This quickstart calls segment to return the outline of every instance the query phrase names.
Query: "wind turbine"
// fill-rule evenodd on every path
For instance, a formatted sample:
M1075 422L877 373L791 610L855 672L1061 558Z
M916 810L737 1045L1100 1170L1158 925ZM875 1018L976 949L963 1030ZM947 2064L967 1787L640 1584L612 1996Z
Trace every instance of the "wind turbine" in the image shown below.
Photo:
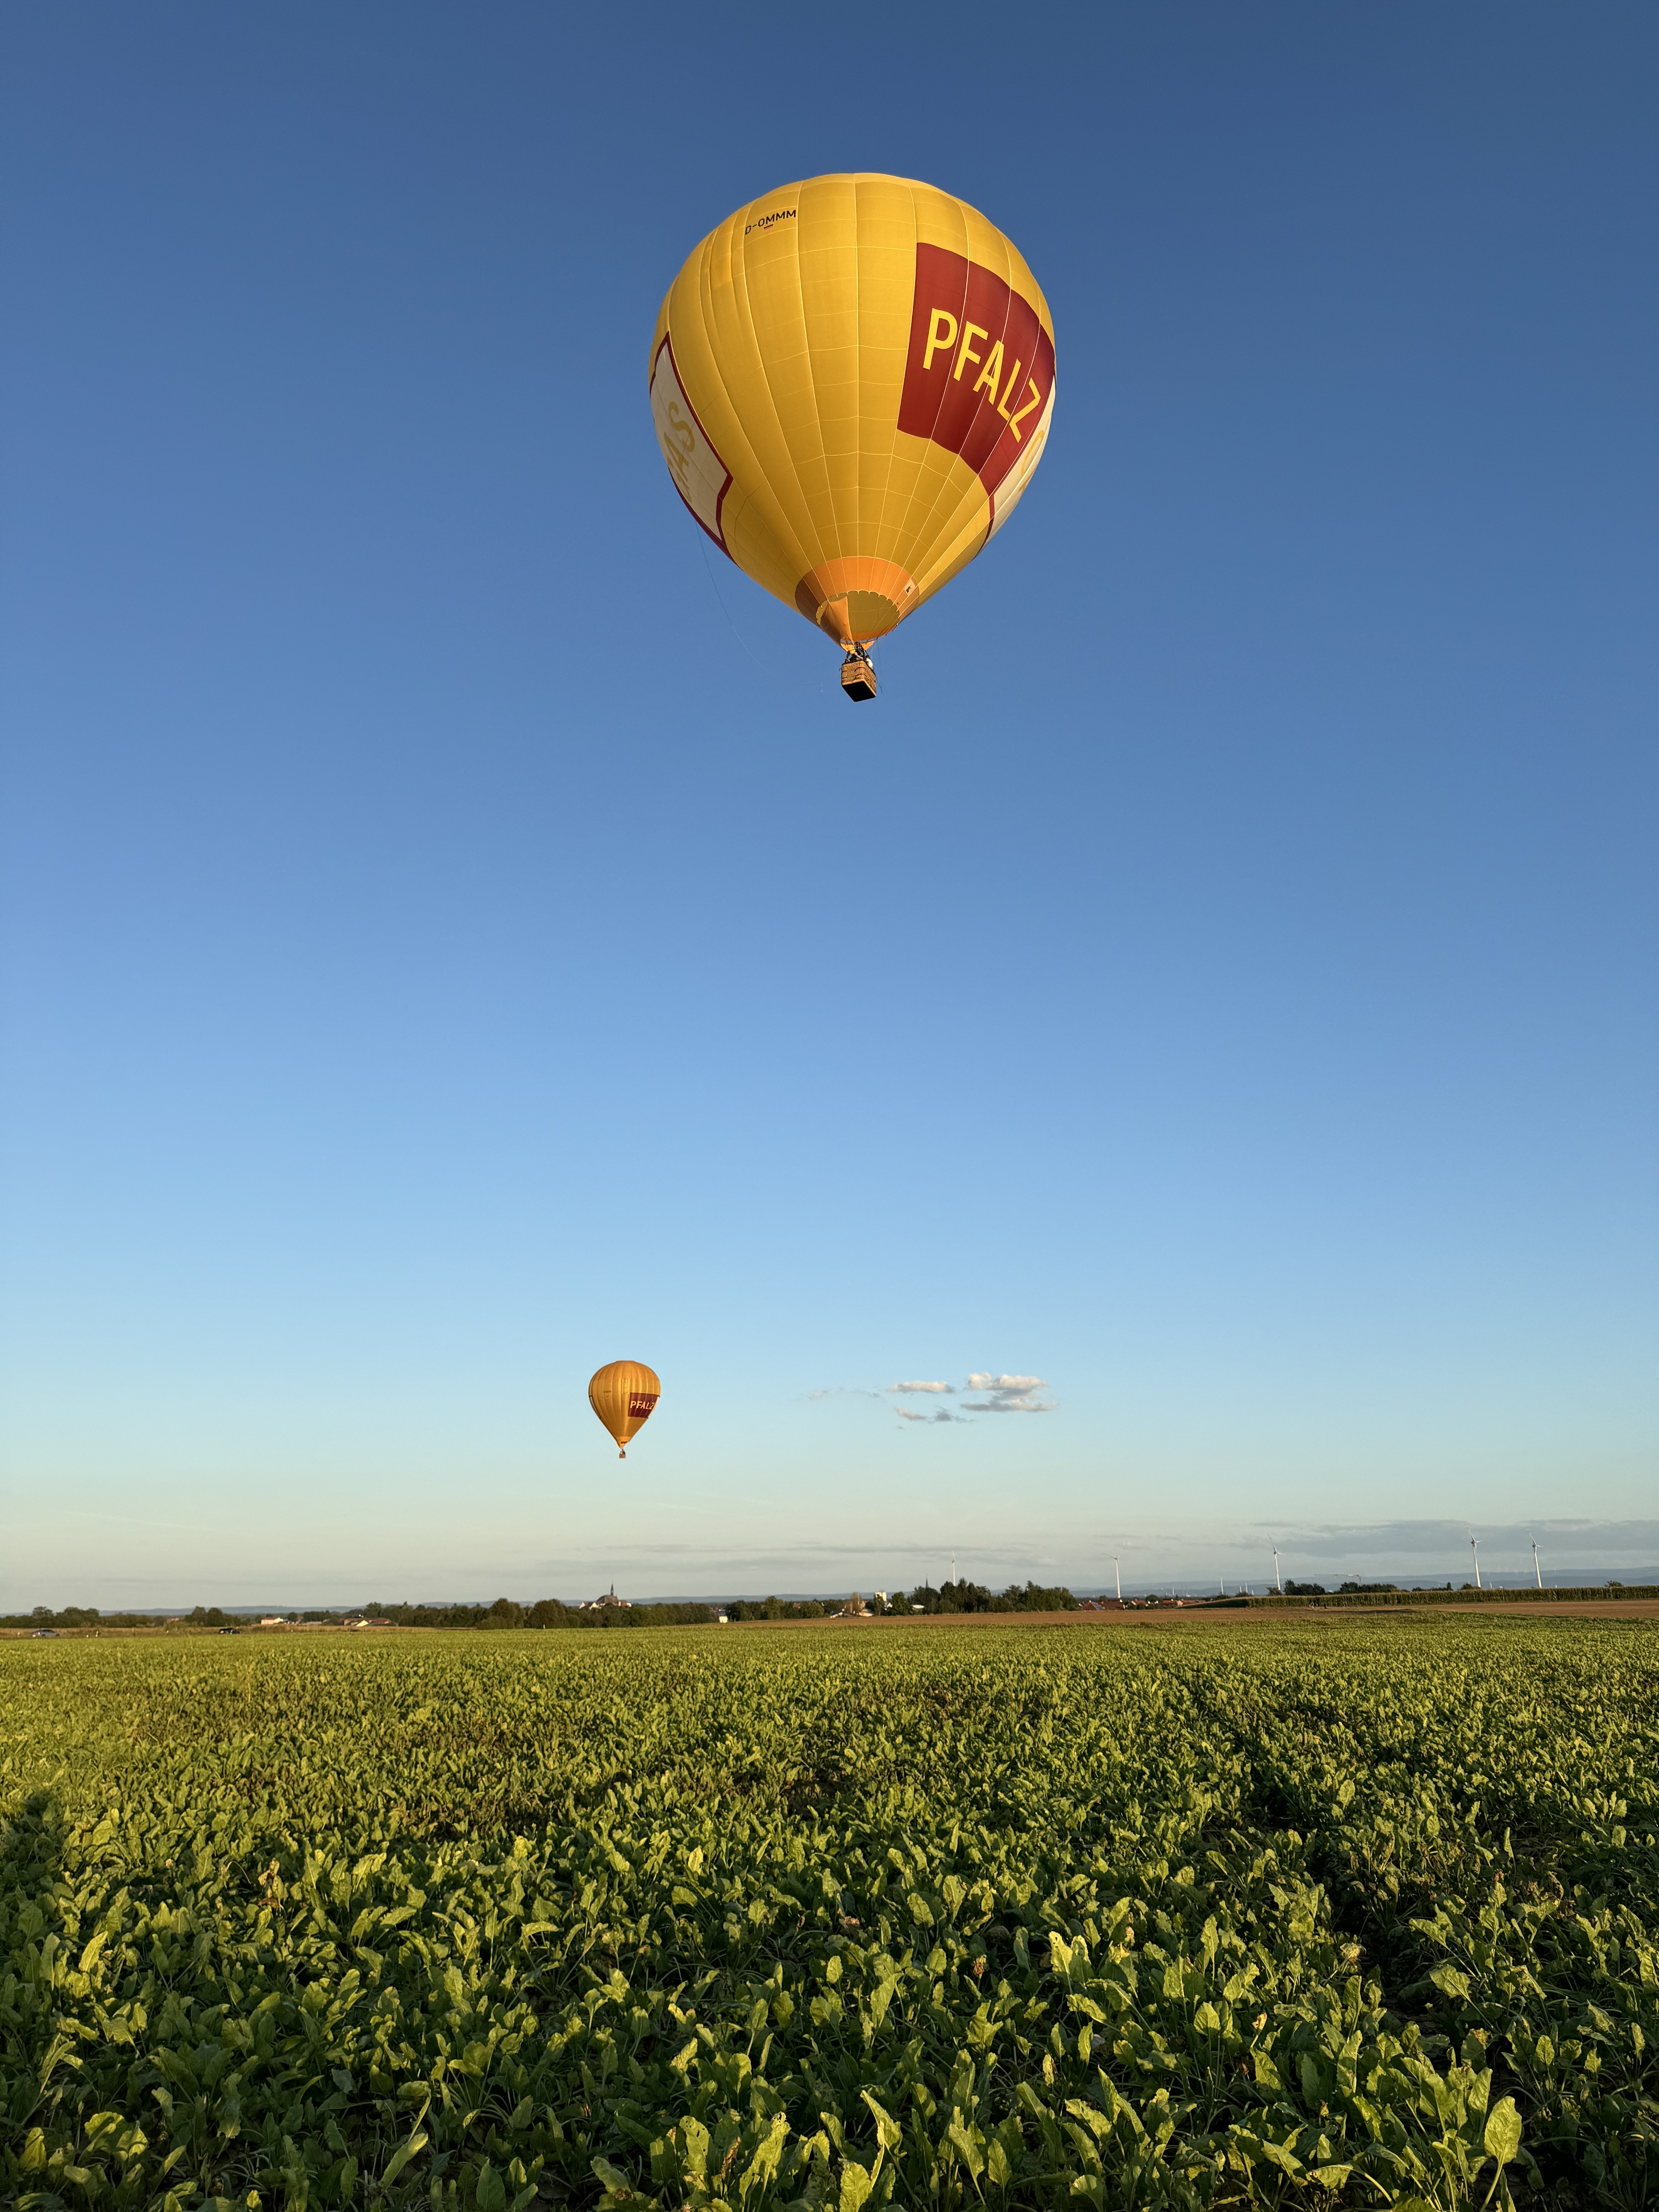
M1275 1585L1279 1594L1283 1595L1283 1587L1279 1567L1279 1555L1278 1547L1274 1547L1273 1553L1275 1571Z
M1539 1552L1535 1539L1531 1539L1531 1547L1534 1554L1536 1586L1541 1590L1541 1575L1539 1564Z
M1478 1541L1470 1531L1470 1539L1475 1582L1477 1591L1481 1589L1478 1555Z
M1121 1604L1121 1570L1118 1556L1114 1555L1115 1577L1117 1601Z

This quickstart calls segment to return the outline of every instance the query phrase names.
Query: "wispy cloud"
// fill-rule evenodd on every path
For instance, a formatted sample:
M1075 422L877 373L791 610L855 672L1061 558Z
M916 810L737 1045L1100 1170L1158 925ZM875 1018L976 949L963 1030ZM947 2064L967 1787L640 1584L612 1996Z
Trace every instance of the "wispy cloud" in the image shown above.
M960 1399L959 1410L939 1407L930 1413L896 1403L890 1410L906 1422L968 1424L975 1414L990 1413L1044 1413L1054 1410L1054 1401L1042 1395L1049 1388L1045 1379L1036 1376L975 1370L961 1383L945 1379L911 1378L897 1381L873 1390L842 1387L816 1389L805 1395L810 1403L840 1395L867 1395L878 1399L913 1398Z
M1546 1573L1577 1558L1600 1564L1625 1556L1651 1557L1659 1550L1659 1521L1540 1517L1533 1521L1508 1523L1449 1518L1407 1520L1378 1524L1350 1524L1287 1522L1252 1525L1264 1532L1261 1540L1278 1541L1287 1556L1293 1551L1303 1559L1353 1563L1384 1558L1408 1572L1420 1571L1418 1562L1449 1562L1462 1571L1469 1567L1471 1535L1479 1540L1482 1566L1502 1559L1529 1565L1533 1540L1538 1542Z
M987 1394L978 1401L966 1401L966 1410L971 1413L1045 1413L1053 1409L1053 1401L1043 1399L1038 1395L1048 1388L1045 1379L1031 1376L974 1372L967 1378L969 1390Z

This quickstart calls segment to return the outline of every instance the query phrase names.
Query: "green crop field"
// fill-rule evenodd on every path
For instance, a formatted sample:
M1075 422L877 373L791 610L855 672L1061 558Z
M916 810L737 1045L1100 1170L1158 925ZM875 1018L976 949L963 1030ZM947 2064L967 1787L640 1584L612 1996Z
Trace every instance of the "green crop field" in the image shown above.
M595 2206L991 2205L1641 2205L1659 2197L1659 1637L1648 1624L1496 1618L1341 1622L1325 1618L1173 1629L675 1631L76 1642L1 1645L0 2201L20 2207Z

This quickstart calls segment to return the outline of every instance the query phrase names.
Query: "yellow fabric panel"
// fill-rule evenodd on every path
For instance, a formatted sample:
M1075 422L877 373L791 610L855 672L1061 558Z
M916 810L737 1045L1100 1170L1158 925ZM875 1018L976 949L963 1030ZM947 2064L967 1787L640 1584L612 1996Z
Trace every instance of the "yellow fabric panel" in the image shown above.
M951 523L945 525L930 547L931 564L926 575L919 580L919 600L932 596L951 581L982 549L988 541L988 505L981 489L977 487L978 502L965 500Z
M1018 251L975 210L926 184L869 173L848 173L790 183L737 210L690 255L665 298L653 341L651 375L675 375L707 443L678 465L677 479L697 517L750 577L838 636L881 634L913 611L983 545L1000 514L975 468L945 444L898 429L910 352L920 246L940 248L1004 280L1053 336L1048 307ZM1021 455L1016 499L1036 460ZM722 468L730 480L713 512Z

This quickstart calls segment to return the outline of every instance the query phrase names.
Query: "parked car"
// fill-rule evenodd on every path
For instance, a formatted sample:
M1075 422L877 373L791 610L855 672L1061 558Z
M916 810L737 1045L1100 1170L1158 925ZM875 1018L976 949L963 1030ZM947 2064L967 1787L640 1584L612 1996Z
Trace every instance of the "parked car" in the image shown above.
M31 1638L57 1638L58 1632L55 1629L43 1628L31 1632Z

